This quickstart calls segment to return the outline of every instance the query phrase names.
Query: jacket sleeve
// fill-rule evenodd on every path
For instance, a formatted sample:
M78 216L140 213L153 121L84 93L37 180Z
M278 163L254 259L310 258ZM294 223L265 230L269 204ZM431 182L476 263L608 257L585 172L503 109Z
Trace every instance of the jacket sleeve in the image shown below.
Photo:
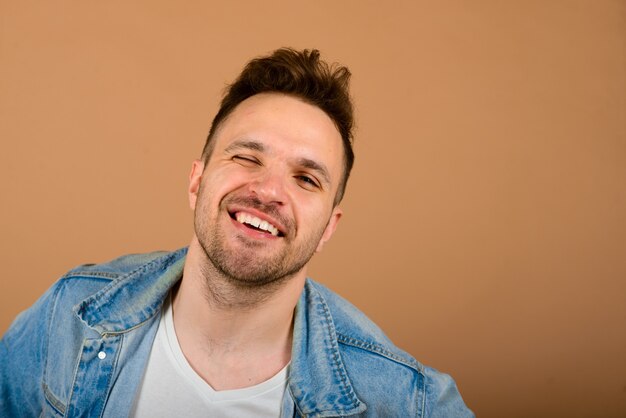
M447 374L441 373L426 367L426 394L425 417L432 418L474 418L475 416L471 410L466 406L461 396L453 379Z
M50 320L57 292L60 286L60 281L39 298L35 304L25 311L19 314L0 341L0 417L33 417L40 416L45 400L43 385L43 376L47 353L47 345L50 328Z

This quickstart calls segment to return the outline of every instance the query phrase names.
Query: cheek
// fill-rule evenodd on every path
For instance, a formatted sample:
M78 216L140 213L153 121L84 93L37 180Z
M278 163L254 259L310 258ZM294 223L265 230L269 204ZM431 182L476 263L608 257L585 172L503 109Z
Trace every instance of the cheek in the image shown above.
M241 174L236 172L233 170L221 170L212 173L203 179L203 185L205 190L204 194L206 199L217 199L221 200L224 196L246 184L245 180Z
M254 180L255 174L249 169L233 164L216 171L213 174L211 180L217 187L231 189L239 188L249 183Z
M321 202L317 199L312 199L304 200L304 198L299 206L300 210L296 214L297 219L301 225L303 224L311 230L323 230L326 226L332 212L332 206Z

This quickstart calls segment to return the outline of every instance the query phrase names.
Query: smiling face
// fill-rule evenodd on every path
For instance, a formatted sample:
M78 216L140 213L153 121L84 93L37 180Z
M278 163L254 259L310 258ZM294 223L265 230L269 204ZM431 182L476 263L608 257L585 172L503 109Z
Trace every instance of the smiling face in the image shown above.
M333 204L343 171L343 149L341 136L330 118L320 109L291 96L273 93L263 93L251 97L240 103L222 124L213 139L214 148L205 166L200 160L193 163L189 192L190 204L195 210L195 234L207 260L230 281L243 286L265 285L292 276L301 271L312 256L331 236L341 215L340 209Z

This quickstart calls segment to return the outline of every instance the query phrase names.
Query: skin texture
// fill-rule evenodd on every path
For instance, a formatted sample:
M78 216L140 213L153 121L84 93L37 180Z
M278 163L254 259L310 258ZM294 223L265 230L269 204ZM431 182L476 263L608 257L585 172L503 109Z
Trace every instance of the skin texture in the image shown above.
M199 160L193 161L188 192L190 205L195 212L195 232L190 245L182 282L174 298L174 322L181 347L192 367L215 389L233 389L260 383L273 375L289 362L293 311L303 287L308 261L331 237L341 216L341 210L333 204L343 170L343 149L340 135L331 119L320 109L291 96L264 93L251 97L240 104L222 124L215 136L214 149L206 164ZM246 226L233 219L239 213L244 213L268 222L279 230L278 236Z

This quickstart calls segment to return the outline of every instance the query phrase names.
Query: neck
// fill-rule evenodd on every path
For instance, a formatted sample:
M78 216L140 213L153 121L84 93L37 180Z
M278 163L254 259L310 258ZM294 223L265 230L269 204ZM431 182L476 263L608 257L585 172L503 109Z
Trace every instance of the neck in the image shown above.
M232 284L211 266L197 242L192 242L189 249L181 283L173 299L174 324L181 349L194 369L216 390L244 387L267 380L286 365L290 361L292 328L294 309L304 285L305 271L300 271L293 277L260 288L250 287L241 288ZM250 370L255 370L254 377L249 374Z

